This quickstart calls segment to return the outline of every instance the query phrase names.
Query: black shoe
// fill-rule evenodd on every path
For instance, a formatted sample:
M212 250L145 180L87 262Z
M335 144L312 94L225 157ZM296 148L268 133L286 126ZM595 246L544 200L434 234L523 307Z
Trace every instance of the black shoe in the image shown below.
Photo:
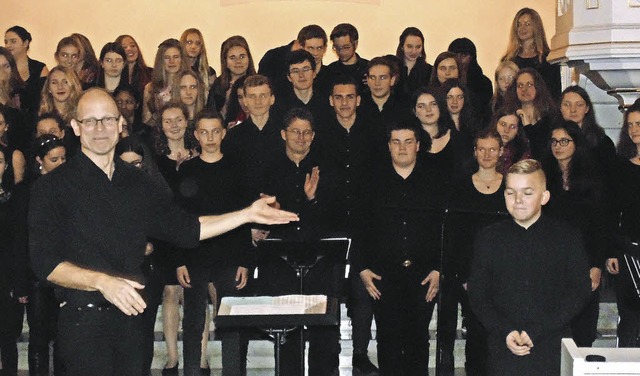
M168 368L163 368L162 372L162 376L178 376L179 374L178 370L179 366L179 363L177 363L174 367Z
M209 367L205 368L200 368L200 371L201 375L206 376L211 376L211 368Z
M366 354L355 354L352 359L353 375L368 376L374 376L379 375L379 371L377 367L372 363Z

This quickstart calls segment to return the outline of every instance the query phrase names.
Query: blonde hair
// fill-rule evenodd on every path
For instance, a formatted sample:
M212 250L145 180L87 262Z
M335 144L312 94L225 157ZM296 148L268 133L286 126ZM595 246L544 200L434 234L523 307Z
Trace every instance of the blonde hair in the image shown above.
M191 34L196 34L200 39L202 43L200 53L198 57L198 64L196 68L196 72L200 77L201 81L204 83L207 93L208 93L209 86L213 83L209 81L209 66L205 44L204 39L202 33L198 29L194 28L189 28L183 32L180 38L180 41L184 48L187 42L187 37Z
M539 161L532 159L524 159L513 164L508 170L507 175L516 174L523 175L527 175L537 173L541 175L543 186L547 187L546 186L546 177L541 164Z
M81 94L82 94L82 86L79 78L75 70L61 66L57 66L52 68L47 77L41 92L41 101L38 115L51 112L59 114L65 122L68 125L75 112L76 107ZM63 113L60 113L57 109L53 97L50 92L49 87L53 74L58 71L63 73L70 85L70 95L65 104Z
M543 25L542 20L538 12L530 8L521 8L516 14L512 22L507 50L501 61L509 60L513 60L521 51L522 46L517 34L517 28L518 20L524 15L530 15L534 30L533 35L535 48L539 62L542 64L543 60L550 51Z
M510 60L506 60L499 63L495 71L494 78L495 85L494 93L491 102L491 109L494 114L498 109L504 105L504 94L500 92L499 77L500 71L506 68L511 69L514 73L514 79L515 81L515 76L519 71L519 67L514 62Z

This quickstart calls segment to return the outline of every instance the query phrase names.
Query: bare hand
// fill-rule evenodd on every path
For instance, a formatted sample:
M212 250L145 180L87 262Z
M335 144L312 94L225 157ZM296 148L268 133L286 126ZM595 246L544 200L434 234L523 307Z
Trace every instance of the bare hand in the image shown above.
M236 283L237 281L236 289L239 290L243 289L246 286L248 278L248 269L244 267L238 267L235 278Z
M506 346L514 355L523 356L530 354L530 350L533 346L531 339L525 331L519 332L515 330L507 334L506 341Z
M252 242L254 246L257 246L257 242L261 240L263 240L267 238L270 232L270 231L252 228L251 230Z
M315 199L317 189L319 180L319 169L317 166L313 168L311 174L306 174L304 186L304 191L307 198L310 201Z
M437 294L439 290L439 280L440 274L437 270L432 270L429 274L421 283L423 286L429 283L429 288L425 297L426 301L430 302L434 299Z
M148 242L147 243L145 250L145 256L147 256L153 253L154 249L154 247L152 243Z
M281 209L280 203L276 200L275 202L269 204L269 206L275 209ZM263 198L272 197L268 195L263 193L260 193L260 198Z
M619 267L619 262L617 258L609 258L606 262L606 266L607 270L610 274L615 275L619 274L620 270Z
M371 297L375 300L379 300L381 296L380 291L376 287L373 280L380 280L383 278L376 274L369 269L365 269L359 273L362 281L367 291Z
M101 280L97 287L97 288L107 300L113 304L124 313L129 316L136 315L143 312L146 307L146 304L137 290L142 290L144 286L134 281L122 278L105 275Z
M276 198L272 196L268 196L256 200L248 209L247 207L250 222L265 224L285 224L290 222L299 220L298 216L294 213L276 209L270 206L276 202Z
M592 267L590 270L590 276L592 287L592 291L595 291L599 286L601 282L601 277L602 271L601 269L596 267Z
M190 276L188 270L188 269L184 264L176 269L176 276L179 283L183 288L191 288L190 281Z

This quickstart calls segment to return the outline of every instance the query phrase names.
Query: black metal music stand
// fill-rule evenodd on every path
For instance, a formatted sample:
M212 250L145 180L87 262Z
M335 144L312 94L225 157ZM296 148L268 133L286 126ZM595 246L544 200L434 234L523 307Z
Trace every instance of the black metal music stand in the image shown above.
M215 320L217 328L226 329L221 339L233 347L240 344L239 332L243 329L258 329L274 343L275 375L280 375L280 357L281 345L285 343L288 334L306 326L338 326L340 322L339 300L334 297L327 297L327 310L325 314L271 315L217 316ZM344 266L349 252L351 242L349 238L336 237L319 239L314 241L292 241L281 239L268 239L258 242L258 269L267 263L284 261L296 274L298 285L297 293L302 294L308 293L304 288L305 277L321 260L325 265ZM302 335L300 344L301 358L301 374L304 374L305 365L304 358L304 335ZM279 291L274 295L289 294L294 291ZM258 271L256 280L260 283L262 274ZM335 285L339 285L338 281L334 281ZM344 279L345 273L342 273Z

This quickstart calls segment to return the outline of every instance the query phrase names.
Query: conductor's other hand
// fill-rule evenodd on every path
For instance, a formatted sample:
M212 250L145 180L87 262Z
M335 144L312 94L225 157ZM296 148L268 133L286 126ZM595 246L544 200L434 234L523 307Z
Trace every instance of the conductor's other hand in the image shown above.
M421 283L423 285L429 284L429 288L425 297L426 302L431 302L437 294L439 290L439 280L440 274L437 270L432 270L429 274Z
M533 345L532 341L528 335L525 331L519 332L515 330L507 334L506 341L506 346L514 355L523 356L530 354L530 350Z
M376 287L373 280L380 280L383 278L376 274L369 269L366 269L360 272L360 277L367 291L372 298L376 300L380 300L381 295L380 291Z
M250 207L246 209L249 217L249 221L251 222L263 224L285 224L290 222L299 220L298 216L294 213L289 212L273 208L271 205L276 204L276 198L273 196L266 196L255 201Z
M137 290L143 289L144 285L134 281L122 278L105 275L98 285L98 289L106 299L127 315L137 315L143 312L146 307L146 304Z
M179 283L183 288L191 288L190 281L190 276L188 270L188 269L185 265L179 266L181 267L176 268L176 276Z
M317 189L319 181L319 169L317 166L312 168L312 172L310 174L306 174L304 186L304 191L307 198L310 201L315 199Z

